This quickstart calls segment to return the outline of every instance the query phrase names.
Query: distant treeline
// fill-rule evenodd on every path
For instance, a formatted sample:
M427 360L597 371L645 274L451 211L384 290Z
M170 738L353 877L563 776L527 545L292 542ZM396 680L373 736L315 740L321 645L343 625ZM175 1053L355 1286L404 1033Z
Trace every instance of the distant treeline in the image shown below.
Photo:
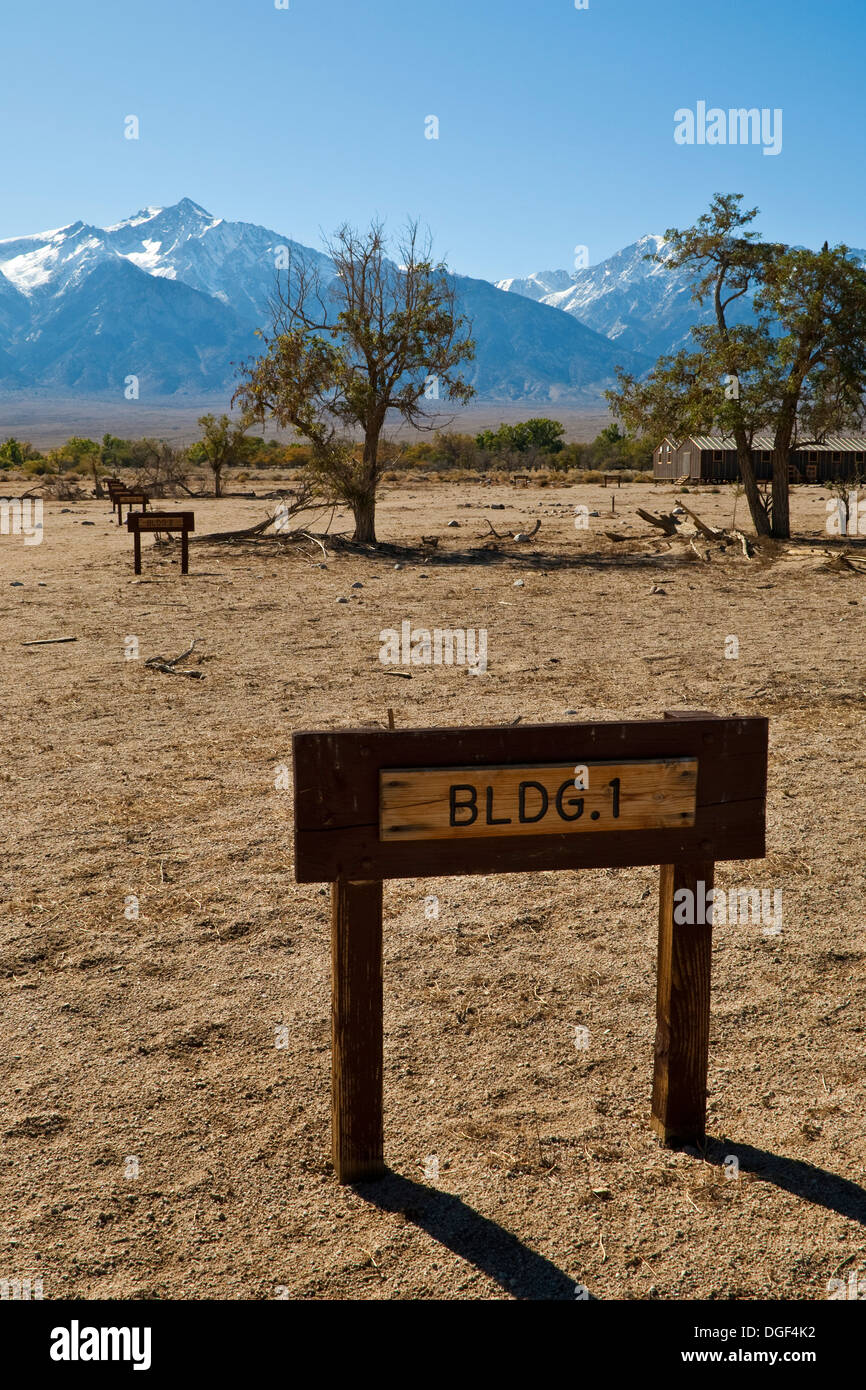
M274 469L301 468L312 461L311 447L304 444L284 444L246 433L225 418L203 417L203 439L189 446L177 446L156 438L123 439L106 433L100 441L74 436L55 448L39 451L26 442L10 437L0 446L0 468L18 470L30 475L90 475L95 479L117 470L131 470L140 475L161 476L167 481L181 481L192 468ZM414 468L478 472L543 470L547 471L628 470L639 473L652 467L652 446L649 441L623 436L615 423L607 427L590 443L565 443L563 426L556 420L541 417L473 434L445 430L411 442L392 441L382 447L382 463L389 468Z

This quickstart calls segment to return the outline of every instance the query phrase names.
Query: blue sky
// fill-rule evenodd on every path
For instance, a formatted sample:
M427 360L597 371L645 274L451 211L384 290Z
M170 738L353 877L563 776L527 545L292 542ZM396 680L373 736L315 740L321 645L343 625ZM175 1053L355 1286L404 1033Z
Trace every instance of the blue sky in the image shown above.
M692 222L715 191L737 191L762 209L761 230L769 237L815 246L825 239L866 245L863 168L865 6L845 0L732 0L710 7L683 0L591 0L584 11L568 0L296 0L280 11L271 0L79 0L18 3L3 15L4 64L0 95L0 238L84 220L100 225L189 196L219 216L260 223L312 246L344 220L364 225L376 213L396 227L411 213L431 227L436 248L456 270L490 279L572 265L575 245L586 245L593 264L641 235ZM757 145L677 145L673 139L675 110L707 106L783 109L783 151L767 157ZM124 117L139 117L140 139L124 139ZM439 118L439 140L425 140L425 117Z

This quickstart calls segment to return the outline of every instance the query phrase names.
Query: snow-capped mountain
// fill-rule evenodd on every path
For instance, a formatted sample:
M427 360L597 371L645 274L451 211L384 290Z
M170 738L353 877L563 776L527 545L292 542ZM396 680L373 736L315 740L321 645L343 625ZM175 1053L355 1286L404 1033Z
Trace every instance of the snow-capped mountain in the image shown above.
M687 271L671 269L646 257L665 252L663 236L647 235L596 265L568 272L564 270L537 272L527 277L497 281L498 287L562 310L625 348L654 357L687 345L691 327L707 316L691 298L691 276ZM751 316L747 300L732 321Z
M254 330L268 326L277 270L287 251L316 265L326 281L335 273L328 257L252 223L225 221L186 198L170 208L147 207L113 226L101 228L78 221L49 232L0 241L0 389L18 391L37 388L117 396L130 374L138 377L141 400L177 395L226 394L236 381L236 364L262 350ZM642 359L557 308L505 293L487 282L454 275L461 309L473 322L478 354L466 372L482 399L596 401L618 362L633 369L646 365Z

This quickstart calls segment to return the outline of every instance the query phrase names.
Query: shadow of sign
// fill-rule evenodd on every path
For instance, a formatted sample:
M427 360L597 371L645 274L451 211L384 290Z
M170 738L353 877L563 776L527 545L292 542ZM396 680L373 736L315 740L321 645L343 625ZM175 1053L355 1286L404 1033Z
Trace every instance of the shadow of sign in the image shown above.
M518 1238L453 1195L444 1193L387 1170L383 1179L352 1187L359 1197L384 1211L402 1214L420 1230L495 1281L509 1295L518 1300L575 1300L580 1283L521 1242Z
M709 1162L723 1166L726 1157L733 1156L737 1158L741 1170L809 1202L866 1226L866 1189L847 1179L803 1161L785 1157L745 1144L712 1138L707 1141L705 1156Z

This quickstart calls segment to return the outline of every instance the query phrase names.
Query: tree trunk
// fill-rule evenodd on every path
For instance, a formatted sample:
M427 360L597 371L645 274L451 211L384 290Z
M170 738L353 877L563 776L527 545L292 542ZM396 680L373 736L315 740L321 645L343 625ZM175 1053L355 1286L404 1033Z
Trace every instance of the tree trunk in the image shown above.
M800 387L798 383L796 397L789 395L781 411L774 437L772 491L772 526L771 535L775 538L790 539L789 484L789 472L791 445L796 421L796 401L799 397Z
M376 544L375 525L375 511L378 474L378 448L381 420L375 419L368 423L365 434L363 457L363 495L352 503L355 524L354 541Z
M221 467L213 467L214 477L214 494L215 498L222 498L221 481Z
M738 461L752 523L758 536L770 536L770 520L760 495L750 449L747 445L742 448L738 439Z
M773 454L772 503L772 525L771 534L775 539L790 539L789 484L789 449L775 448Z
M352 502L355 524L354 541L376 544L375 525L375 495L374 493Z

